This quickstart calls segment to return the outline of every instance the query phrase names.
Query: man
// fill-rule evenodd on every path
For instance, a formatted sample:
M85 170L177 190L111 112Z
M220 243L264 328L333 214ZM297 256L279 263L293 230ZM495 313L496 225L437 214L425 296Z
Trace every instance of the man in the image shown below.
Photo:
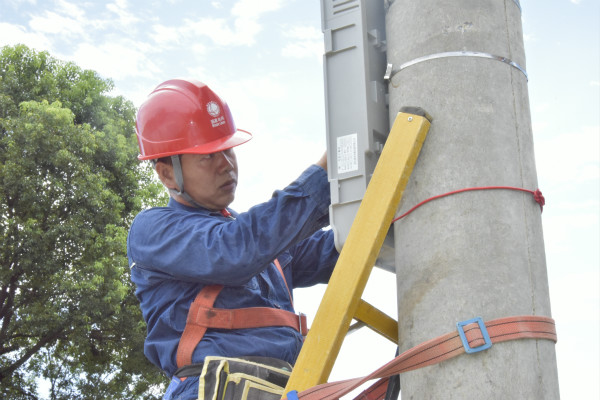
M159 85L139 109L136 124L141 160L153 160L158 176L172 196L167 206L141 211L132 224L128 239L128 253L132 279L148 329L144 351L147 358L173 378L166 398L196 399L198 395L198 367L190 374L189 367L203 362L207 356L244 357L268 357L294 364L303 342L302 327L294 313L290 290L328 281L338 256L331 231L322 230L328 223L329 191L326 156L306 169L299 178L283 190L276 191L270 200L239 214L227 208L234 199L237 185L238 167L233 147L251 140L251 133L236 129L227 104L205 85L194 80L170 80ZM207 321L186 324L190 310L193 300L205 297L210 290L216 293L208 315L217 314L223 310L262 307L256 323L240 322L242 328L226 329L208 322L208 329L201 327ZM267 315L274 314L273 321Z

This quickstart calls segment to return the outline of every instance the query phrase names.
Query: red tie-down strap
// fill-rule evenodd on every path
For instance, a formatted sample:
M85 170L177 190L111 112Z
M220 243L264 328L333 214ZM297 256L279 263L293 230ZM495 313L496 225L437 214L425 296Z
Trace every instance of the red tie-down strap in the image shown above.
M422 201L413 207L403 214L397 217L392 220L392 224L397 221L405 217L421 206L431 201L457 194L473 191L500 190L508 190L519 191L527 193L530 193L535 201L539 206L542 213L545 203L545 199L540 189L532 190L522 188L506 186L488 186L486 187L476 187L461 189L438 195L432 197Z
M308 389L299 393L289 392L288 400L296 397L301 400L335 400L350 392L370 380L377 379L381 380L355 398L372 400L384 398L386 392L380 388L388 386L386 382L391 376L423 367L439 363L462 354L468 351L474 352L481 348L487 348L492 344L518 339L546 339L556 342L557 338L554 320L548 317L530 316L517 316L487 321L471 322L460 326L458 330L423 343L405 352L367 376L360 378L322 384Z

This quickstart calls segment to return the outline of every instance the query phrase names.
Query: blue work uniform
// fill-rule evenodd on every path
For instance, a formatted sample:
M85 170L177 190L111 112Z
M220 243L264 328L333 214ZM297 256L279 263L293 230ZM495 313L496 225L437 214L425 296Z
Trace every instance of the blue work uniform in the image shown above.
M128 238L128 252L132 281L137 285L136 293L148 330L144 351L147 358L170 376L177 370L176 354L179 341L185 326L189 308L196 295L205 285L220 284L225 286L215 301L214 307L221 308L270 307L293 311L286 284L272 261L278 259L290 288L305 287L328 281L338 257L331 230L321 230L329 224L328 208L330 201L330 191L325 170L317 166L311 166L295 181L283 190L275 192L271 200L253 207L249 211L229 217L206 209L189 207L170 199L168 206L149 209L138 214L132 224ZM302 335L290 327L268 327L233 330L208 329L192 356L192 363L202 362L206 356L261 356L278 358L294 364L303 342ZM192 378L184 381L186 387L196 384Z

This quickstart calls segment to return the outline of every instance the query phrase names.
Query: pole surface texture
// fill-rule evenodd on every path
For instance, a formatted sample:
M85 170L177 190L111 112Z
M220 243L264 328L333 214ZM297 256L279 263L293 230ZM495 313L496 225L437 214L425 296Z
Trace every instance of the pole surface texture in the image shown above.
M405 192L397 216L428 198L456 190L475 187L505 186L536 190L537 186L520 8L517 0L387 0L386 25L388 62L394 65L389 87L391 118L404 106L422 106L433 118L431 128ZM521 315L551 316L540 207L529 193L511 190L487 190L460 193L429 202L394 224L398 297L399 342L400 352L455 329L457 322L481 316L484 320ZM484 351L455 358L437 365L401 374L402 399L555 399L559 397L555 343L547 340L526 339L499 343Z

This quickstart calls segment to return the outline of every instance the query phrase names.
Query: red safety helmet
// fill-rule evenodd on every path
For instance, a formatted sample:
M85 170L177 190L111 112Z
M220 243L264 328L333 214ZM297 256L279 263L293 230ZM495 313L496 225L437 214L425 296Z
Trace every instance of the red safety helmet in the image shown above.
M140 151L139 160L147 160L188 153L207 154L222 151L249 141L252 137L251 133L241 130L237 130L228 105L207 86L199 81L194 80L174 79L162 83L155 88L138 110L136 121L136 130Z

